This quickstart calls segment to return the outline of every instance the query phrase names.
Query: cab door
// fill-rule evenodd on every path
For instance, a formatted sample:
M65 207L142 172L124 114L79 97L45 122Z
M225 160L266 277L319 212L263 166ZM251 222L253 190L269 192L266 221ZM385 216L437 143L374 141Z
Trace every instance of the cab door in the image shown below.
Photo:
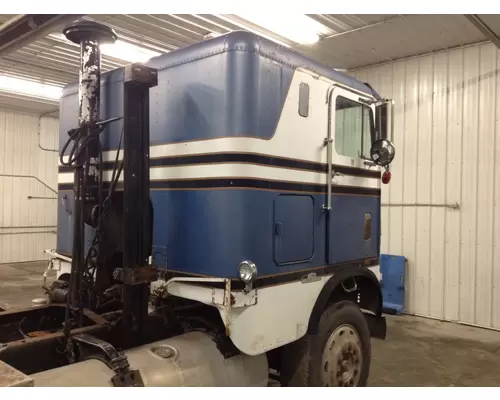
M380 169L369 160L371 144L375 137L374 107L368 97L336 86L329 95L329 132L328 158L331 162L331 170L327 177L327 182L330 186L330 203L327 202L328 217L327 228L327 258L330 265L361 261L372 258L378 257L380 238Z

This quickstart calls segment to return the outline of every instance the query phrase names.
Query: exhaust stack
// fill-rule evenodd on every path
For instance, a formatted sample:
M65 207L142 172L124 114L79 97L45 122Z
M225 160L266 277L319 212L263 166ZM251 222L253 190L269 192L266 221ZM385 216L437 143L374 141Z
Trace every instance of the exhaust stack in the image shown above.
M72 262L70 287L71 295L71 303L74 308L82 308L80 301L80 294L85 264L85 224L95 225L92 216L92 210L100 203L99 139L87 141L96 129L99 121L100 97L101 62L100 44L113 43L117 40L117 36L112 29L104 25L90 21L78 21L64 28L63 32L67 39L80 45L79 102L79 129L72 133L79 137L76 153L74 180L74 209Z

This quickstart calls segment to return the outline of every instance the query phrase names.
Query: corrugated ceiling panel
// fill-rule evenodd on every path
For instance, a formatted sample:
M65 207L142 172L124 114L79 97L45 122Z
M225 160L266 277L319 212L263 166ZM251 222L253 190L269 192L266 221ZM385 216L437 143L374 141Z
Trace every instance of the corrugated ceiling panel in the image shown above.
M486 40L462 15L382 15L311 14L310 16L328 27L333 37L324 39L312 46L301 46L270 32L265 32L270 36L295 47L300 51L332 67L350 69L457 46ZM223 33L242 28L237 23L243 21L238 16L227 14L160 14L154 15L112 14L90 15L86 17L108 24L116 30L121 40L158 51L174 50L203 40L206 35L212 33ZM77 48L69 44L46 37L0 59L0 72L64 85L76 80L79 65ZM125 64L127 62L103 56L103 70L107 71ZM11 16L0 15L6 19Z
M497 243L500 237L500 142L497 138L500 114L498 65L500 53L491 43L412 59L356 71L354 75L374 84L384 97L392 97L396 104L394 141L398 153L392 167L393 177L389 190L385 188L388 212L384 212L382 251L391 254L402 254L408 258L407 311L414 314L500 329L500 265L496 261L500 254ZM450 207L458 202L460 209ZM392 85L385 83L386 79L392 80Z
M396 17L396 15L385 15L381 14L373 15L368 14L364 15L354 14L349 15L343 14L306 14L310 17L331 29L335 33L343 33L355 29L359 29L368 25L372 25Z
M57 152L42 151L38 145L39 138L42 147L53 148L57 145L58 121L53 118L42 118L39 125L39 119L37 115L5 110L0 110L0 196L2 200L0 204L0 263L5 263L40 260L45 258L42 250L55 247L56 211L55 193L44 186L41 181L52 188L56 188L57 178Z
M344 35L325 40L313 46L307 47L300 47L302 51L333 67L351 69L403 58L481 41L485 40L484 36L461 15L411 15L389 20L389 22L363 30L354 31Z

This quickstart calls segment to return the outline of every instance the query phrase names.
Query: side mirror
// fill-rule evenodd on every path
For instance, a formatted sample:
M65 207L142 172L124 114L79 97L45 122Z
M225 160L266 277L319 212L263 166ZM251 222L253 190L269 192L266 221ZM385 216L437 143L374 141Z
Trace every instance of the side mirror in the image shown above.
M376 125L377 139L385 139L393 141L393 112L394 104L392 100L384 100L382 103L376 106Z
M395 148L391 141L384 139L377 139L373 144L371 148L370 153L371 158L374 163L380 166L387 167L393 160L395 156Z

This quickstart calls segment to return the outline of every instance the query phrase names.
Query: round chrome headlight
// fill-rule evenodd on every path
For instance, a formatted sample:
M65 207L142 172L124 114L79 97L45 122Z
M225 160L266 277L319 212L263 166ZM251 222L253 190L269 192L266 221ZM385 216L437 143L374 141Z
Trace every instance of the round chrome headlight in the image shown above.
M251 282L255 279L257 273L257 269L255 264L253 262L249 261L244 261L240 263L238 268L240 280L247 284Z

